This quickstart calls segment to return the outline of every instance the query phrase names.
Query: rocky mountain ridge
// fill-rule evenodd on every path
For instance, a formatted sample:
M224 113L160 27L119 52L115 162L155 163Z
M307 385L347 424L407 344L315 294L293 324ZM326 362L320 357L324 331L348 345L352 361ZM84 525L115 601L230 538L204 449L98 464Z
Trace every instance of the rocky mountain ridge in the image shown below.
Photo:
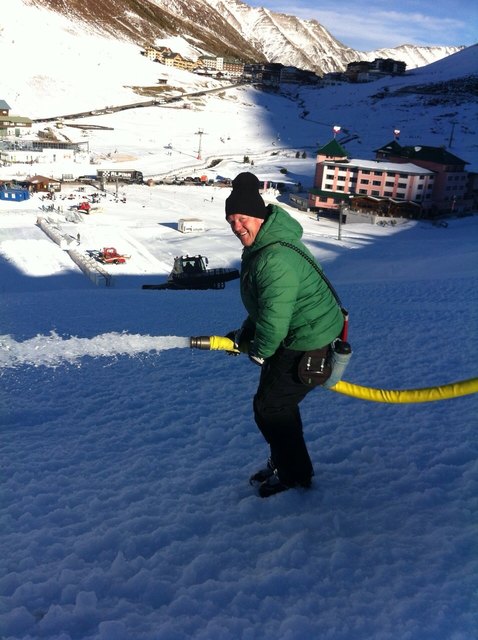
M264 8L253 8L238 0L145 0L22 0L27 5L35 5L64 15L73 21L85 22L92 30L117 38L129 40L140 46L151 45L155 40L173 36L180 36L196 50L198 56L204 54L239 57L247 61L276 62L314 71L320 75L325 73L344 70L349 62L357 60L372 60L377 57L403 60L409 69L426 65L459 51L462 47L423 47L406 44L398 47L365 52L350 48L335 38L331 33L315 20L303 20L291 15L274 12Z

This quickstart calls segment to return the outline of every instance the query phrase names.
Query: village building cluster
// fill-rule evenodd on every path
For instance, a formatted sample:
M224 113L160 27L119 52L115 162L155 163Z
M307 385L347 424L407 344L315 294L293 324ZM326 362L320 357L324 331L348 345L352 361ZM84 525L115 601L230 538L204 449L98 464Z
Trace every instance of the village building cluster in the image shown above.
M406 72L406 63L391 59L377 58L373 61L358 61L350 62L344 72L338 72L328 73L321 76L312 71L302 69L292 66L287 66L280 63L247 63L236 58L216 56L200 56L194 61L183 56L167 47L161 47L149 46L141 53L149 59L167 66L174 67L203 75L208 75L218 78L231 79L277 87L285 83L318 84L327 84L340 81L345 82L369 82L388 75L400 75Z
M279 63L248 63L232 57L210 56L200 56L194 61L186 58L166 47L151 47L146 48L142 53L149 59L168 66L189 71L197 74L210 76L217 79L234 80L274 87L278 87L282 84L289 83L316 84L320 82L320 77L312 71L303 70L292 66L286 66Z
M373 61L355 61L348 63L345 71L341 74L341 78L346 81L353 82L370 82L385 76L403 75L406 70L406 62L389 59L377 58Z
M27 117L12 115L10 107L6 101L0 98L0 164L10 164L19 162L29 164L45 162L53 163L68 160L74 160L77 154L88 152L88 141L70 142L58 139L53 135L42 132L37 136L29 138L27 134L31 131L33 120Z

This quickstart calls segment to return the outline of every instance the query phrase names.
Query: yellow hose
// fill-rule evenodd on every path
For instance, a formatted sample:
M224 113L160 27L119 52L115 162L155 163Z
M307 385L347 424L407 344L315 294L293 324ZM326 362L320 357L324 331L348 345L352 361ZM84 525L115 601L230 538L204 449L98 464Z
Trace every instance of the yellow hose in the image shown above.
M478 392L478 378L472 378L440 386L406 390L391 390L371 388L357 385L342 380L329 389L336 392L363 400L384 403L423 403L460 397ZM221 336L204 336L196 338L191 338L191 347L212 350L234 351L240 353L234 347L234 343L231 339Z
M391 390L371 388L357 385L341 380L329 390L360 399L374 402L389 403L423 403L460 397L478 392L478 378L472 378L444 385L424 388L404 390Z

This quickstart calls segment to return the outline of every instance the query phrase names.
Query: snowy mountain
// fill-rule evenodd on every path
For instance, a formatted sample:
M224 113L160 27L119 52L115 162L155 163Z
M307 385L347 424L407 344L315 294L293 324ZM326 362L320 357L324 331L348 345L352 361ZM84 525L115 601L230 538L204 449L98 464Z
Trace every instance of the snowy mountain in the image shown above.
M404 61L410 69L425 65L458 51L461 47L422 47L405 44L399 47L366 52L357 51L340 42L315 20L303 20L293 16L274 12L264 8L253 8L238 0L135 0L22 0L28 5L43 7L66 16L74 22L81 21L97 32L107 33L117 38L124 38L141 46L169 36L181 36L193 46L197 56L203 53L234 56L250 61L270 61L312 70L321 75L328 72L344 70L349 62L356 60L372 60L377 57L391 58Z
M208 4L217 9L237 30L250 43L270 61L312 70L320 74L344 70L349 62L357 60L372 60L378 57L395 59L405 61L409 70L432 62L458 51L461 47L417 47L408 44L394 48L363 52L352 49L334 38L328 30L315 20L305 20L289 15L274 12L264 8L252 8L239 0L205 0Z

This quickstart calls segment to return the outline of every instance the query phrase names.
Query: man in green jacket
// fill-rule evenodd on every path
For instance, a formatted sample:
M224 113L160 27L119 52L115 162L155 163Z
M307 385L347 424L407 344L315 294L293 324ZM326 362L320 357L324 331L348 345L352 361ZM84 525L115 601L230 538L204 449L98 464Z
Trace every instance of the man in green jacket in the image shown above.
M299 223L280 207L275 205L266 206L259 192L260 182L254 174L244 171L233 180L233 189L225 204L226 219L243 246L241 273L241 297L248 315L241 328L231 334L239 351L247 351L251 360L261 366L260 380L253 404L255 421L270 448L270 456L266 466L251 477L251 484L257 485L260 497L267 497L294 487L310 487L314 469L304 440L299 404L312 387L302 383L298 376L298 366L304 352L326 347L340 334L344 321L341 309L327 284L314 267L314 258L301 240L303 230Z

